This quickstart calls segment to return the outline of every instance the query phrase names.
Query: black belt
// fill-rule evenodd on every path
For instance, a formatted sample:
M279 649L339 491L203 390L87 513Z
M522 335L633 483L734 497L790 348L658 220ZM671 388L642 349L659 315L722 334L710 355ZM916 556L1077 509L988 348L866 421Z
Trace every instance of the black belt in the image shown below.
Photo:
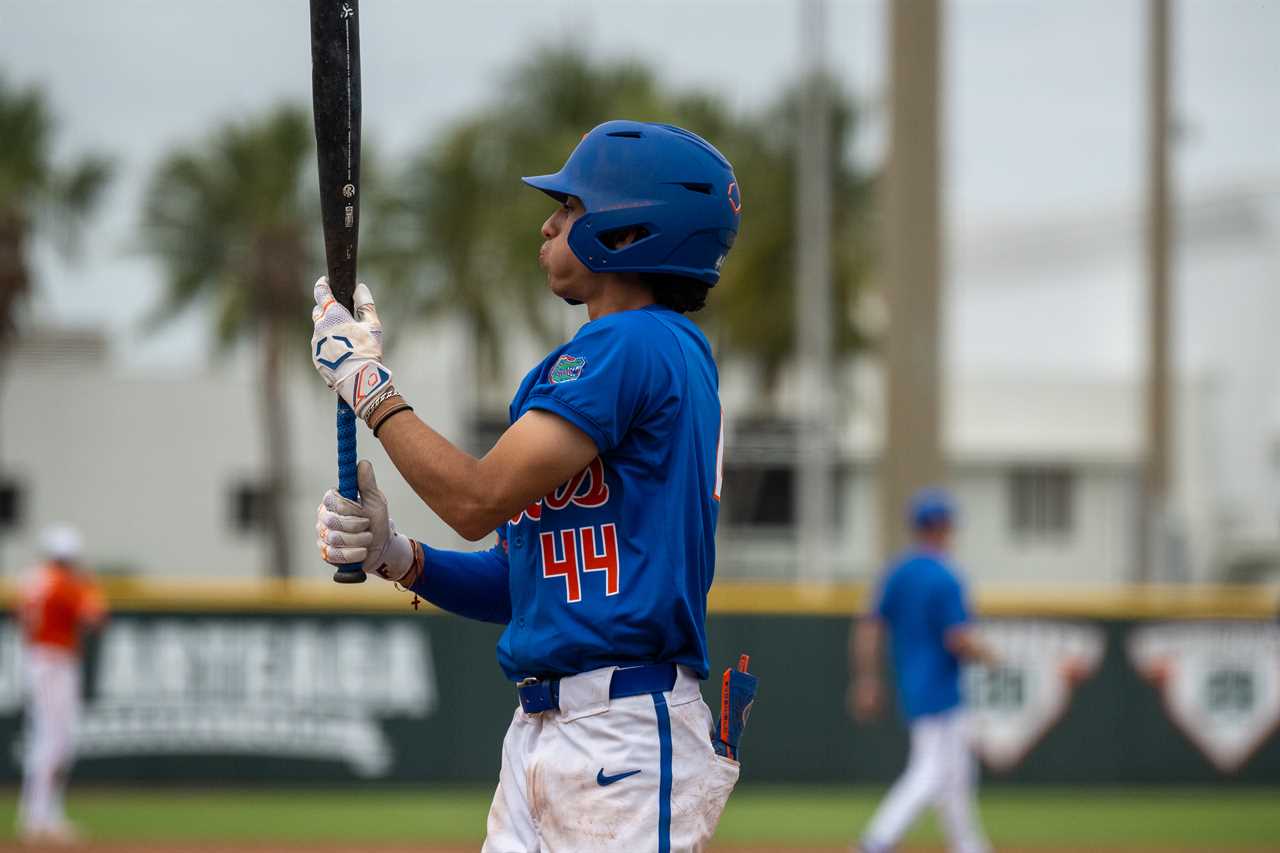
M613 699L630 696L670 691L674 687L677 677L677 666L671 663L664 663L621 668L615 669L610 683L609 697ZM517 692L521 706L526 713L533 714L559 709L560 678L541 679L527 678L517 684Z

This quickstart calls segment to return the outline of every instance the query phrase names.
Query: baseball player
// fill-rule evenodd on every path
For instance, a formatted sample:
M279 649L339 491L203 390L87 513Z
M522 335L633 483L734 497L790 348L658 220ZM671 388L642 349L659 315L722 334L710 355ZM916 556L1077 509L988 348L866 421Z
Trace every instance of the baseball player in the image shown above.
M356 287L354 317L332 299L326 280L317 283L313 350L321 374L370 426L403 477L434 512L465 538L476 541L496 530L498 543L484 552L441 551L397 533L368 461L359 465L360 504L328 491L318 511L318 542L323 558L335 564L361 563L366 571L399 583L449 612L504 625L497 658L520 700L503 745L499 782L488 819L485 852L698 850L711 837L740 768L716 748L698 682L710 674L705 634L706 598L711 583L724 444L717 369L706 337L685 315L702 307L738 231L742 201L730 163L704 139L674 126L611 120L586 134L558 173L523 179L558 203L541 228L544 241L538 256L551 292L572 304L585 304L588 322L526 374L510 405L510 426L484 458L473 458L430 429L395 391L391 371L382 363L381 330L368 287Z
M915 539L914 547L891 564L882 578L870 612L851 630L851 665L850 704L857 719L870 719L879 712L884 698L879 665L884 632L888 632L900 704L910 728L910 752L906 768L874 815L862 839L863 853L884 853L893 849L925 805L935 805L951 851L974 853L990 849L976 818L974 803L975 770L965 728L960 689L960 670L962 662L994 663L994 654L975 637L963 582L947 556L955 515L952 499L940 489L924 489L913 498L908 512Z
M92 578L80 568L81 542L78 533L68 526L49 528L42 537L45 561L25 580L18 597L18 617L24 633L24 651L28 679L27 742L18 824L19 837L30 842L70 843L76 835L65 814L63 801L66 783L74 758L74 736L80 708L80 642L83 629L98 627L107 615L104 600Z

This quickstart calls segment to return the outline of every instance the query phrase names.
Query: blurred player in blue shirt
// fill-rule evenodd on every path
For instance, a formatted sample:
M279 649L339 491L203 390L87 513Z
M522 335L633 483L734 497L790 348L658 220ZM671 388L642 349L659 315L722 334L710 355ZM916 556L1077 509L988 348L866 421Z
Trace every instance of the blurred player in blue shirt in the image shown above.
M974 806L975 769L965 727L960 686L961 666L967 662L991 664L994 656L974 635L964 584L947 556L956 515L952 500L942 489L924 489L912 499L908 513L915 544L888 567L880 582L868 614L856 623L851 636L850 656L852 675L849 694L851 709L858 719L872 719L882 709L884 692L880 672L881 647L887 630L900 707L910 727L910 752L906 768L876 812L862 839L864 853L884 853L893 849L925 805L936 806L950 851L977 853L990 849L976 818Z

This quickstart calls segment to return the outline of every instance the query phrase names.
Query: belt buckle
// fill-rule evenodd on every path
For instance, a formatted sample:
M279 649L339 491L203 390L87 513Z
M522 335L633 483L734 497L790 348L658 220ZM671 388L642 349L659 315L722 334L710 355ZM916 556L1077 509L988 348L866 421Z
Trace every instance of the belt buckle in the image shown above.
M540 679L536 677L526 677L517 683L517 692L521 706L526 714L537 714L558 707L553 687L556 682L552 679Z

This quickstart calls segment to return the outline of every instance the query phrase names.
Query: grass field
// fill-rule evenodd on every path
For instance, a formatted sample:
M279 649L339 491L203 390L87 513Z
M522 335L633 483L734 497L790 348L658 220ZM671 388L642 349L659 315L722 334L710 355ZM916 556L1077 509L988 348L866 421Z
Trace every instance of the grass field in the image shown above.
M427 850L434 844L479 847L490 790L442 789L323 791L156 791L74 790L68 804L73 818L89 838L129 850L128 842L164 850L163 842L232 845L263 842L304 846L346 844L369 850L408 844ZM983 790L981 809L986 826L998 848L1056 850L1139 849L1148 850L1280 850L1280 789L1247 790L1195 789L1004 789L994 787ZM745 787L734 793L717 834L717 845L775 848L842 848L865 823L881 791L857 788ZM922 821L909 841L918 847L932 847L939 838L931 820ZM16 795L11 789L0 798L0 827L12 827Z

